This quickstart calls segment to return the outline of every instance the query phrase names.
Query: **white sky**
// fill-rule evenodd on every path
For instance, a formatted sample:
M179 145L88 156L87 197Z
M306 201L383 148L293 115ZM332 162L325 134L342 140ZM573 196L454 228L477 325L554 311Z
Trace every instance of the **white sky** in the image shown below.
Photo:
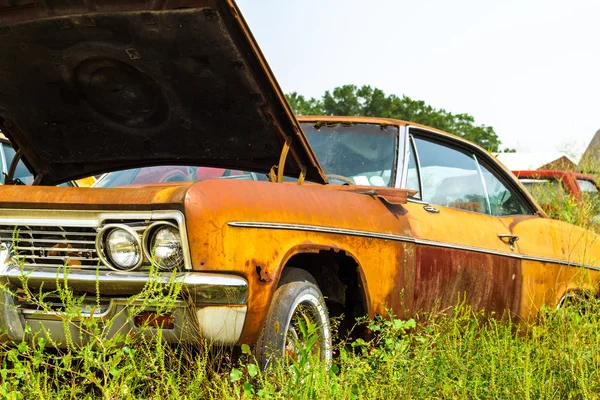
M286 93L294 91L309 97L320 97L324 91L346 84L369 84L390 94L405 95L451 112L472 114L477 124L492 125L502 142L502 148L509 147L522 151L555 151L582 152L600 125L600 24L600 0L504 0L500 1L460 0L237 0L243 13L282 88Z

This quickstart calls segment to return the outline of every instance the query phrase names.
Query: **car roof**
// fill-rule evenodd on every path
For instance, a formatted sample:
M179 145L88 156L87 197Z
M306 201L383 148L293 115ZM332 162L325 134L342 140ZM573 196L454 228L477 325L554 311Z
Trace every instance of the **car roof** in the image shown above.
M441 130L424 125L403 120L388 118L357 116L297 116L299 123L316 123L320 122L370 124L408 126L422 129L439 137L447 139L454 143L462 144L468 148L473 149L479 153L485 155L489 162L503 170L511 181L514 186L518 187L522 195L526 197L535 209L538 215L548 217L535 199L526 189L522 184L504 164L488 151L480 146L468 140Z
M475 146L489 154L487 150L476 144L459 136L426 125L399 119L375 117L361 116L297 116L298 121L301 123L319 122L358 123L387 125L408 126L423 129L451 139L459 141L470 146Z

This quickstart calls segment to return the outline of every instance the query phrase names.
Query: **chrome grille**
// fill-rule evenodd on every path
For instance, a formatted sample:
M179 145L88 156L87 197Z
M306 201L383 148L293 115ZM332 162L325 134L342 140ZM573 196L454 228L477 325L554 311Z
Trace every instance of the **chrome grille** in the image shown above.
M21 266L26 269L57 268L67 265L73 269L113 271L117 269L104 263L96 250L96 239L102 228L110 224L125 225L138 234L142 243L147 228L157 221L171 223L179 228L184 250L184 262L183 269L190 271L191 267L184 216L180 211L166 210L130 212L116 212L64 210L33 210L1 209L0 214L0 257L9 246L8 258L0 260L0 268L6 266L12 269ZM145 255L142 263L137 270L150 270L151 260Z
M16 255L16 259L26 267L58 267L67 265L73 267L84 269L95 269L99 267L103 269L107 267L100 263L95 247L96 228L86 227L32 226L34 225L18 226L0 225L0 241L11 245Z

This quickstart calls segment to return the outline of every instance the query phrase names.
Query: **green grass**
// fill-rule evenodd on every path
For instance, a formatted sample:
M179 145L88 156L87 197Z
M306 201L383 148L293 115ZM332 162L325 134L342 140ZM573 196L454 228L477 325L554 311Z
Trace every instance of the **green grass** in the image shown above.
M507 398L524 399L559 398L600 398L600 303L592 300L583 315L576 308L544 311L535 325L518 327L510 321L499 321L471 311L467 306L460 306L450 313L430 316L419 322L381 319L369 323L375 339L343 343L337 350L337 357L329 370L315 357L287 365L275 366L263 374L256 366L249 347L243 346L243 354L234 361L224 352L211 351L199 341L197 348L166 346L158 336L148 341L136 341L128 337L118 338L126 344L104 339L102 345L74 346L63 352L23 343L2 347L0 354L2 360L0 398L104 398L108 399L249 398L379 399L386 398Z

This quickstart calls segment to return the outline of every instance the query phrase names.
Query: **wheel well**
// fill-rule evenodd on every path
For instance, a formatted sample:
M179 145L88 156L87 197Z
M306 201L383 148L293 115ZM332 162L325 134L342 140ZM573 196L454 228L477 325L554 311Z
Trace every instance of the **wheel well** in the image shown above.
M325 299L330 317L339 319L338 337L344 339L356 324L356 319L367 315L368 310L366 300L365 288L360 275L358 262L343 250L330 250L323 250L313 253L302 253L292 256L285 265L284 269L290 267L306 270L314 277ZM353 335L361 335L361 329L352 330Z

